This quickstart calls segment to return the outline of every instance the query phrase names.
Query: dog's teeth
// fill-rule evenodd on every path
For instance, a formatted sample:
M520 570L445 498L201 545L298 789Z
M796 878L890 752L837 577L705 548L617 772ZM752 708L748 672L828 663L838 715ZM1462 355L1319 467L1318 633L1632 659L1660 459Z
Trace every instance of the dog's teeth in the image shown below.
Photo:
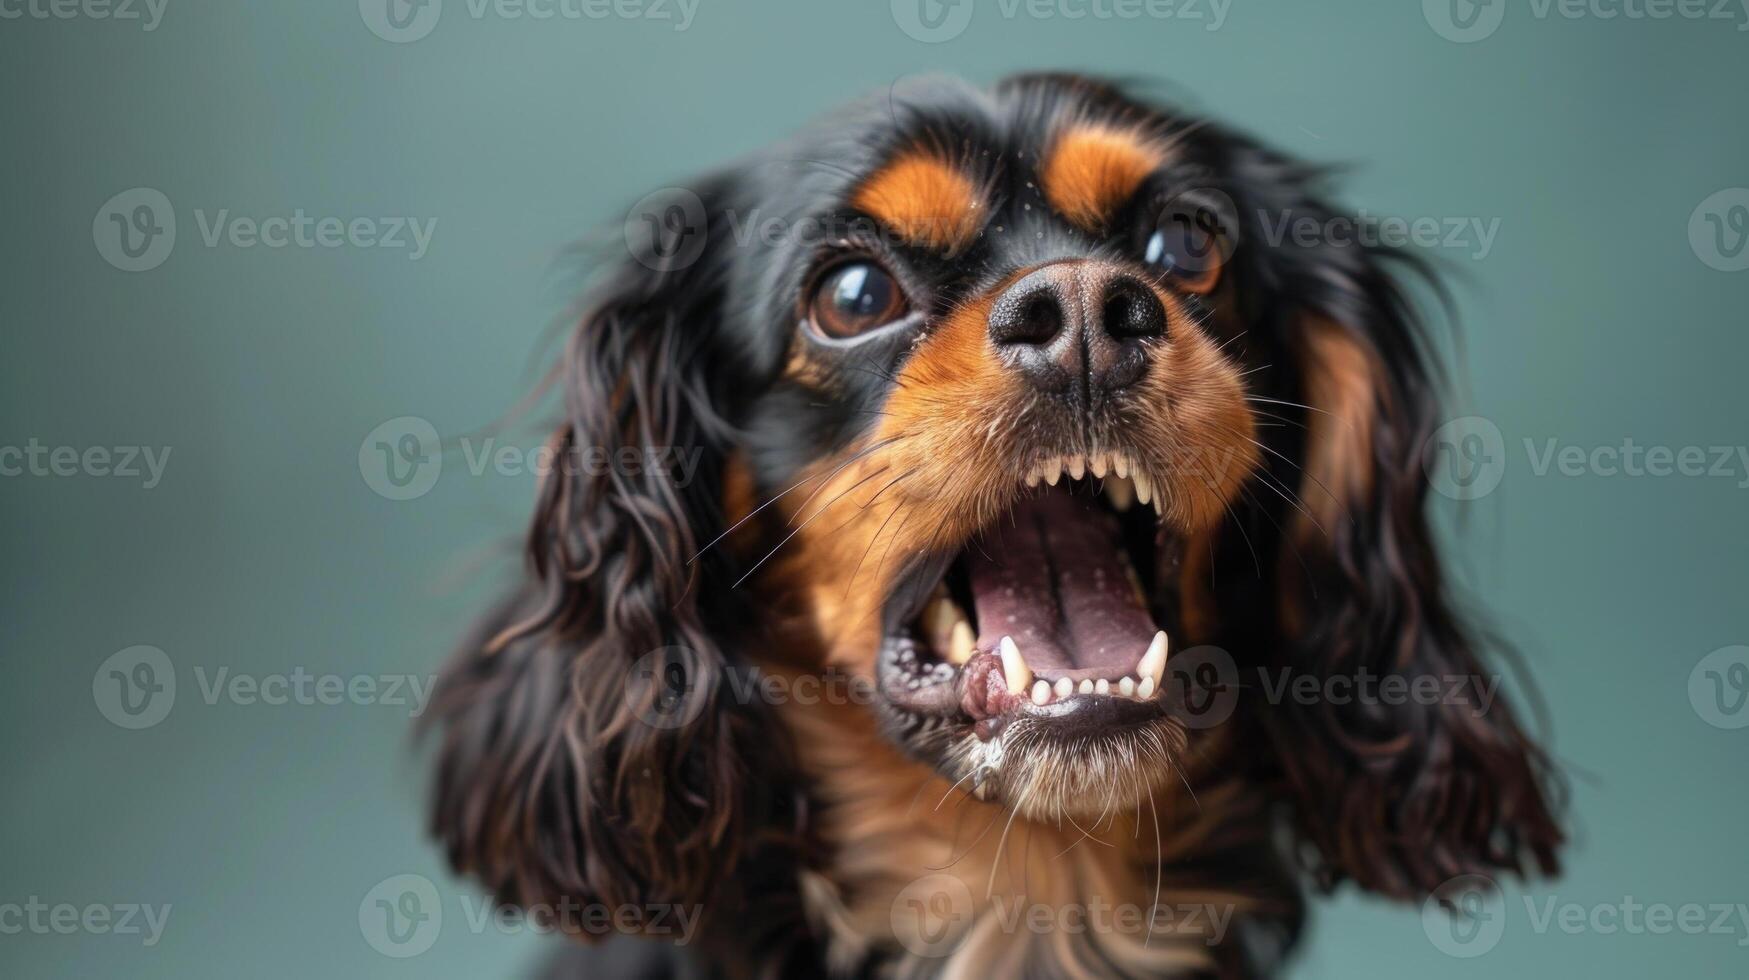
M1071 477L1076 480L1083 478L1086 472L1086 461L1084 456L1077 455L1069 458L1068 463L1068 470Z
M1033 677L1032 672L1012 638L1005 635L999 643L999 650L1004 679L1009 691L1019 693L1026 692L1031 685Z
M1156 632L1147 650L1136 666L1136 674L1151 691L1162 683L1168 656L1169 638L1164 630Z
M1034 704L1041 706L1049 703L1052 697L1052 688L1048 682L1041 679L1034 683L1031 694L1031 698Z
M1130 476L1131 466L1128 457L1121 454L1114 454L1112 466L1113 471L1117 477L1126 479Z
M1114 508L1120 513L1127 512L1133 504L1134 498L1134 487L1129 479L1121 477L1112 477L1103 484L1104 492Z
M1153 507L1156 513L1157 519L1163 519L1163 501L1160 497L1156 496L1153 502Z
M1126 697L1134 697L1136 689L1136 682L1131 678L1126 676L1120 679L1118 685L1118 689L1120 694Z
M1094 693L1095 686L1092 679L1083 679L1078 686L1078 692L1085 695Z
M1055 694L1060 698L1065 698L1074 693L1074 683L1068 678L1064 677L1057 680L1054 687Z
M1151 676L1143 679L1136 689L1136 698L1143 700L1147 700L1151 698L1155 692L1156 684L1155 680Z
M1110 683L1107 679L1101 678L1096 681L1094 685L1094 692L1100 695L1108 695L1110 692Z
M1089 460L1089 469L1096 478L1104 479L1108 471L1108 463L1109 453L1094 453Z
M1132 480L1137 500L1143 504L1149 504L1153 489L1146 475L1139 471L1135 471Z
M986 780L978 783L973 790L974 797L980 801L988 801L992 793L990 782Z
M955 623L965 618L959 611L951 599L942 594L938 594L927 604L923 618L924 628L931 638L944 642L948 641L951 637Z
M1056 486L1061 476L1062 461L1059 457L1046 460L1042 465L1044 481L1052 487Z
M1038 467L1035 466L1026 473L1024 480L1025 484L1029 489L1038 486L1042 479L1042 475Z
M964 665L975 655L975 639L968 621L960 618L952 627L949 648L949 658L952 663Z

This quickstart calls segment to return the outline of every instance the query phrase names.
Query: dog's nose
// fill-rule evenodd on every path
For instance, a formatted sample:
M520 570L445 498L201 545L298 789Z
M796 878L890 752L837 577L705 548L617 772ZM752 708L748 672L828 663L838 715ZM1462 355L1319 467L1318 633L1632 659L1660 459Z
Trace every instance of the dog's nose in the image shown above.
M1085 260L1050 263L1024 276L998 296L987 319L990 340L1015 369L1042 391L1078 396L1089 405L1138 381L1148 368L1147 340L1166 336L1167 312L1151 285L1113 263Z

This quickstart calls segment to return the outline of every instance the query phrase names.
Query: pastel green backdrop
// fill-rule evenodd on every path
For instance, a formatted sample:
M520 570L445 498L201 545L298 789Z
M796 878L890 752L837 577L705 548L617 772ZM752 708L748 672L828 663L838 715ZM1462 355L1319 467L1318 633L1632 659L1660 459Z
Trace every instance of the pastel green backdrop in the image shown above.
M0 447L16 447L0 483L0 908L30 904L172 906L160 938L24 927L0 932L0 971L11 976L502 976L529 970L548 941L469 923L473 890L450 878L422 831L423 773L407 750L411 708L381 688L322 704L316 684L279 706L213 683L245 677L425 678L508 568L534 483L514 457L475 474L453 449L429 493L400 501L373 490L367 435L388 419L417 416L452 445L509 409L538 373L541 338L570 295L565 247L597 227L617 228L640 195L779 137L844 98L932 69L988 81L1013 70L1058 67L1163 79L1190 102L1314 160L1354 162L1344 199L1371 214L1472 220L1496 232L1431 249L1457 282L1466 399L1451 415L1485 417L1501 440L1453 442L1495 487L1454 524L1454 566L1526 656L1545 696L1554 751L1574 782L1573 841L1564 878L1508 891L1499 937L1480 957L1449 956L1418 914L1346 893L1319 904L1294 975L1309 978L1512 976L1742 977L1749 965L1749 922L1697 935L1610 926L1610 907L1749 902L1749 729L1728 685L1749 636L1749 472L1739 458L1725 476L1613 476L1604 456L1542 467L1546 447L1734 447L1749 443L1742 229L1748 186L1749 17L1607 17L1602 7L1229 0L1129 6L1121 1L818 2L624 3L625 16L536 19L523 7L363 3L133 3L139 21L94 16L108 6L1 3ZM402 959L379 953L360 914L397 874L430 878L444 919L428 950ZM109 670L134 678L139 644L162 650L178 682L172 710L148 728L120 726ZM328 225L340 247L250 244L246 222L299 214L315 219L417 217L430 240ZM170 447L159 478L94 475L121 461L55 464L54 447ZM172 250L135 255L156 226L133 187L160 191L178 226ZM1541 917L1572 905L1586 918L1575 935ZM526 453L541 437L528 425L499 439ZM1446 490L1474 496L1470 471Z

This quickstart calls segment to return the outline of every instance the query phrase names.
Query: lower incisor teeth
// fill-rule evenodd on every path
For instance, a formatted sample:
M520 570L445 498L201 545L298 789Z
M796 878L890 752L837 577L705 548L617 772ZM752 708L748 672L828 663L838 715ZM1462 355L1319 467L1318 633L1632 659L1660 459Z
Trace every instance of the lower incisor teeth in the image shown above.
M1079 693L1084 694L1090 694L1094 693L1094 682L1090 679L1083 679L1078 686Z
M1050 684L1042 679L1035 682L1031 694L1032 701L1037 705L1043 706L1051 701L1052 691Z

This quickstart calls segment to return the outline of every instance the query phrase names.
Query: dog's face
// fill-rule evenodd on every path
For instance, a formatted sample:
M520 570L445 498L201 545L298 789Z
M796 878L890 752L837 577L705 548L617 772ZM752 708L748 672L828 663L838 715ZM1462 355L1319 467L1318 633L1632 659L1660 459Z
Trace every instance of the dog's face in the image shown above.
M445 732L435 823L459 868L483 875L506 902L598 895L603 901L686 901L709 894L779 827L804 842L818 806L790 730L726 679L754 667L790 676L836 671L867 681L873 700L829 706L824 743L862 724L959 791L1036 821L1125 812L1170 783L1190 787L1211 770L1244 785L1249 814L1284 812L1315 874L1410 898L1468 871L1553 865L1560 834L1546 799L1546 765L1504 705L1263 701L1259 674L1479 678L1483 663L1447 598L1423 505L1420 446L1440 421L1430 345L1390 270L1401 258L1373 247L1280 235L1291 222L1323 227L1338 214L1318 193L1316 172L1215 125L1176 116L1085 78L1029 75L984 91L943 79L896 88L633 216L631 250L598 282L558 373L566 411L554 448L612 459L698 457L693 471L557 468L542 488L528 547L534 572L445 675L430 716ZM1218 731L1186 726L1172 659L1191 646L1219 647L1237 703Z
M737 310L738 328L785 352L775 380L749 404L741 456L756 502L772 501L772 529L751 552L768 590L800 594L816 627L818 656L871 680L890 735L953 782L1039 816L1096 814L1136 804L1156 782L1173 778L1171 754L1184 740L1165 699L1167 657L1186 637L1178 579L1187 542L1204 539L1230 507L1261 456L1243 354L1250 349L1235 318L1220 315L1227 238L1213 152L1181 123L1090 88L1061 85L1006 89L994 98L957 88L833 121L771 165L781 176L755 186L752 208L794 231L730 255L733 279L760 283L757 304Z

